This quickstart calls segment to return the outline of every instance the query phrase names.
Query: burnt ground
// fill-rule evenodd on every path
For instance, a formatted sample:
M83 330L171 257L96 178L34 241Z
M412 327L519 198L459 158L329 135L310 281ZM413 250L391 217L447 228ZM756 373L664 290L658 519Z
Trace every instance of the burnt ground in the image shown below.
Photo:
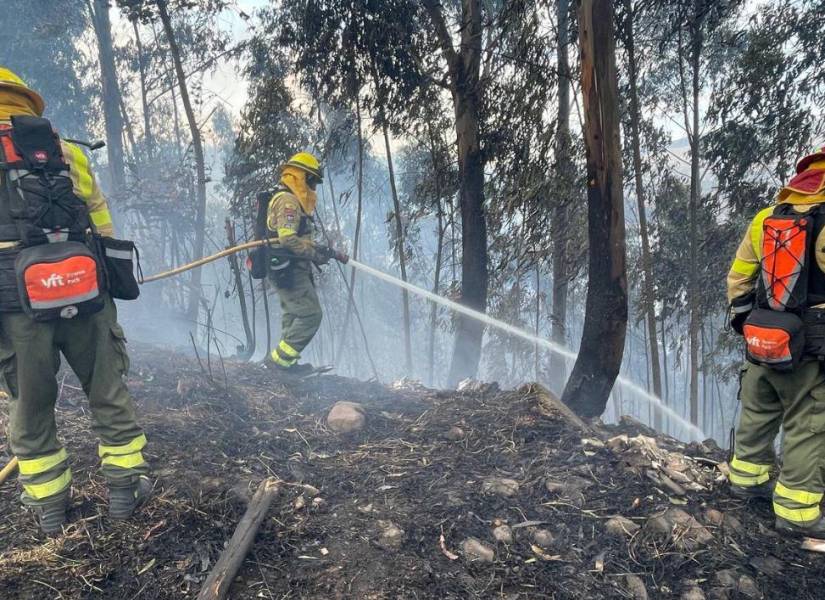
M59 410L60 429L75 471L70 526L63 535L47 541L19 506L13 480L0 486L0 599L89 598L193 598L245 510L245 503L263 477L278 476L284 484L231 591L230 598L384 599L519 598L719 598L823 598L825 560L773 535L769 505L729 499L714 463L724 459L720 451L704 445L683 446L661 438L651 454L649 441L637 447L622 441L600 442L622 432L602 427L591 436L584 435L526 391L499 392L493 385L460 392L438 392L412 386L388 387L327 375L285 384L257 365L226 363L226 372L213 360L214 384L194 359L157 348L136 347L129 381L151 442L146 453L158 476L156 495L131 523L112 523L105 515L105 489L96 470L96 447L84 398L71 377L64 379ZM338 436L326 426L327 411L338 400L360 402L365 408L368 423L360 432ZM494 551L491 562L471 559L462 546L466 538L476 538ZM681 478L696 490L683 491L675 480L683 454L696 458ZM491 530L502 523L512 527L513 541L497 543ZM673 508L682 509L683 526L654 518ZM497 491L488 481L492 476L516 480ZM616 514L629 519L618 533L609 524ZM7 463L8 449L0 439L0 462ZM657 476L669 461L671 478ZM5 419L5 401L0 400L0 419Z

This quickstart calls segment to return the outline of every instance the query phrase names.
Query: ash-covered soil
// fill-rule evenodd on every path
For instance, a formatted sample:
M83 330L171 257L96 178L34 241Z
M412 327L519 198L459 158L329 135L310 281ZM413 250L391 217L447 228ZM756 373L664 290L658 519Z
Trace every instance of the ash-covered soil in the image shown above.
M105 488L97 472L96 447L85 400L72 376L64 378L59 406L60 434L70 453L74 475L71 525L63 535L47 541L19 506L13 479L0 486L0 599L84 598L149 599L194 598L241 517L258 482L275 475L284 483L229 594L231 598L379 599L548 598L755 598L800 600L825 597L825 556L807 553L773 533L770 507L765 503L745 503L728 498L718 464L725 459L719 448L638 437L638 427L578 429L529 389L502 393L493 386L473 386L462 392L437 392L412 385L384 386L325 375L289 384L257 365L211 361L213 382L195 359L156 348L136 347L129 381L151 444L146 453L159 477L155 496L131 523L117 524L105 517ZM346 435L333 432L325 417L337 401L360 402L367 420L363 429ZM5 440L0 440L0 463L10 459ZM6 402L0 399L1 425L6 428Z

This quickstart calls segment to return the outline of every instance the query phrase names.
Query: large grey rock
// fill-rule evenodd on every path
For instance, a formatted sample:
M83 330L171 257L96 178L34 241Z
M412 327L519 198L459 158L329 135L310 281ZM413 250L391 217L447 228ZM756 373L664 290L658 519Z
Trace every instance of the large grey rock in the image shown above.
M357 431L363 428L366 420L363 407L358 403L343 401L339 401L331 409L327 417L327 424L329 428L338 433L349 433Z

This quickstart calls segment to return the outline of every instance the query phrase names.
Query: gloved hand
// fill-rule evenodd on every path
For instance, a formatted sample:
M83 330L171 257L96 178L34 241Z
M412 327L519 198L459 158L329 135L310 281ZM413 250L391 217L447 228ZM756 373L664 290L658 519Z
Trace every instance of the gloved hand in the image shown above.
M317 258L313 262L317 265L324 265L328 263L335 255L335 251L331 247L327 246L317 247Z
M744 325L753 308L755 298L755 294L751 292L742 296L733 299L729 308L729 319L730 327L737 333L742 335Z
M345 253L337 251L334 251L334 256L332 257L339 262L343 264L347 264L349 260L349 256Z

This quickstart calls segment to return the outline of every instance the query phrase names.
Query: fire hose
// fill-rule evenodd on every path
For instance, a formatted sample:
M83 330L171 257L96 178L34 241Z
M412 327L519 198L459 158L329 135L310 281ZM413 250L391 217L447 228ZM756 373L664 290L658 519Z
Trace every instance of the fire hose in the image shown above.
M18 461L17 457L13 457L9 463L0 471L0 485L17 469L18 465Z
M228 248L209 256L196 260L173 269L140 279L141 284L159 280L175 276L182 273L201 266L242 251L252 249L272 243L268 240L258 240L241 244Z

